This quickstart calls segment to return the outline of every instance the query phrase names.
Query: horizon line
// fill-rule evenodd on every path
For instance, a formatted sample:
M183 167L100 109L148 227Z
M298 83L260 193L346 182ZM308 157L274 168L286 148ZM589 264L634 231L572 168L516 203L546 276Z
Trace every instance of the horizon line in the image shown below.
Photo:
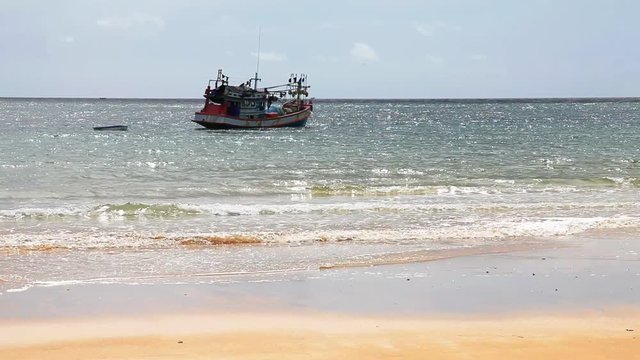
M309 98L309 99L321 101L379 101L383 100L400 101L469 101L478 100L482 101L499 100L510 100L514 101L525 100L636 100L640 101L640 96L568 96L564 97L550 96L544 97L455 97L413 98L389 98L343 97ZM202 100L201 98L181 97L159 97L155 98L135 97L79 97L74 96L70 97L48 96L0 96L0 99L51 100L176 100L195 101Z

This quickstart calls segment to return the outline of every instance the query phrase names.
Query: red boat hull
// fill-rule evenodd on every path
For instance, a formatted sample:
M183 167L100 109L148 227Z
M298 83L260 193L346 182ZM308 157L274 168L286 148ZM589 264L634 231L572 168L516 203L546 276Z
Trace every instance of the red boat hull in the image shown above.
M270 115L260 118L244 118L236 117L220 114L212 114L204 112L197 112L192 121L209 129L246 129L267 128L290 127L304 127L306 124L311 114L311 106L305 106L302 110L284 115Z

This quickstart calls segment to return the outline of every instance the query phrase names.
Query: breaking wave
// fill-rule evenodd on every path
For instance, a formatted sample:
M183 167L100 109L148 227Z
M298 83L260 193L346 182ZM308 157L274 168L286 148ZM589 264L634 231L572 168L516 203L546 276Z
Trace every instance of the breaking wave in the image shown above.
M109 204L94 208L91 212L92 215L99 215L133 217L139 216L152 217L174 217L196 215L200 213L199 211L191 207L187 206L172 204L153 204L131 203L117 205Z
M429 195L455 192L471 194L502 194L525 193L562 193L566 192L604 190L608 188L628 188L632 189L640 187L640 179L631 177L600 177L596 178L572 178L568 179L560 178L512 179L493 179L489 178L483 179L456 180L430 184L388 185L384 184L376 185L346 184L339 183L335 184L319 185L308 187L307 190L311 196L319 197L342 196L383 196L406 195Z
M200 236L182 237L174 238L180 245L191 246L216 245L237 245L258 244L264 241L257 236L239 235L215 236L204 236Z
M512 217L500 219L480 219L454 224L440 222L418 228L304 230L292 228L281 231L269 231L249 230L242 232L213 232L190 233L178 230L156 232L141 230L133 232L99 231L81 231L74 233L66 231L43 231L31 234L5 234L1 236L3 244L0 248L0 252L13 253L27 251L46 252L65 251L73 249L106 249L110 248L133 249L171 248L189 246L204 247L213 246L288 245L339 244L368 245L382 244L393 245L418 245L457 244L461 246L477 246L521 239L549 239L578 234L593 230L604 231L611 230L640 229L640 218L636 216L613 216L611 217L585 217L525 218Z
M569 198L569 193L560 200L551 194L533 200L523 201L517 195L494 197L490 194L468 188L460 188L450 187L431 197L373 198L364 198L360 200L347 199L338 201L297 201L260 204L244 203L176 204L149 204L139 203L107 204L90 207L23 208L8 210L0 210L0 221L46 221L67 220L112 221L150 219L184 220L194 217L221 217L298 215L399 214L432 214L445 212L460 213L460 212L482 214L492 213L499 214L518 211L523 214L559 210L583 210L589 212L611 209L632 210L640 206L633 193L627 198L621 197L613 201L606 191L600 194L595 193L588 198L578 195L574 198Z
M138 217L157 218L191 216L202 213L197 209L189 205L166 204L123 203L125 204L106 204L93 207L72 207L32 208L25 208L10 210L0 210L0 219L9 219L16 220L23 219L44 220L48 219L81 218L134 218Z

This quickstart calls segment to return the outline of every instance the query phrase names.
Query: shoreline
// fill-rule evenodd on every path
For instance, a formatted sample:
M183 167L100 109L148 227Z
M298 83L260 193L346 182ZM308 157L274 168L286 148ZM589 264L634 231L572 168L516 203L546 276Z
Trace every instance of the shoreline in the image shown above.
M311 271L267 281L235 281L223 283L118 285L100 284L33 288L23 292L7 293L0 296L0 359L146 359L150 357L201 359L214 357L291 359L304 358L425 358L441 359L550 358L573 358L588 359L631 358L640 351L640 270L640 243L636 236L605 238L592 234L569 246L503 253L472 255L427 262Z
M22 291L5 292L0 297L0 321L13 319L56 318L146 313L168 313L185 310L194 311L215 309L246 311L258 307L270 310L296 310L351 314L433 315L534 312L590 310L625 307L640 304L640 264L640 243L637 238L628 234L618 237L602 238L597 233L582 237L582 242L564 242L553 246L508 252L486 253L460 253L464 256L445 257L430 261L410 262L354 267L339 267L321 270L310 269L293 272L250 273L233 275L207 274L168 280L164 277L135 279L130 283L78 283L36 286Z

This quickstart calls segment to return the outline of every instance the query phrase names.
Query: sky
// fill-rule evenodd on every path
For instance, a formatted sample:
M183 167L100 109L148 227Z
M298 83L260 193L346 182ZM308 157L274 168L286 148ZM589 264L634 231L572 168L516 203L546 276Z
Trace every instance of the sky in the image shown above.
M377 1L329 0L316 1L244 0L229 1L221 0L0 0L0 97L67 97L200 98L208 80L214 79L219 68L237 84L247 81L255 71L260 33L260 74L262 86L285 83L291 73L307 73L312 96L318 98L507 98L538 97L640 97L640 2L633 0L590 1L586 0L412 0Z

